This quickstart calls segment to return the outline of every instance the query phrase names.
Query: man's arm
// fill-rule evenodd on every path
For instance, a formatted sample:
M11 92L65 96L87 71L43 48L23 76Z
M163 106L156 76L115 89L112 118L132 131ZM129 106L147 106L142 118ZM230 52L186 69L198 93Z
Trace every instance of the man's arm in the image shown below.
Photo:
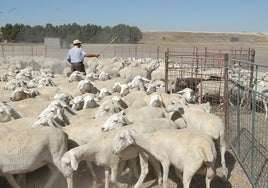
M97 54L85 54L84 57L89 57L87 58L94 57L98 58L98 57L101 55Z

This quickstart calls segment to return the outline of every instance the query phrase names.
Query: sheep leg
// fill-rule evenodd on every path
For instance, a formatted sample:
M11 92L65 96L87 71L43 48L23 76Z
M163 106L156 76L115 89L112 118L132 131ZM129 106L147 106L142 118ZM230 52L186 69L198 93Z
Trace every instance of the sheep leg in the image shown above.
M25 173L21 174L18 174L15 179L17 183L23 187L25 187L26 182L24 181L26 181L25 177Z
M167 183L169 173L169 169L170 163L167 161L162 161L161 164L162 164L163 172L163 188L168 188Z
M215 143L219 146L220 150L221 159L221 163L223 170L223 179L225 180L227 179L228 169L226 168L225 157L226 147L226 143L224 139L224 134L221 134L219 139L218 140L217 139Z
M203 163L203 161L196 161L195 163L185 164L185 168L186 167L183 171L183 187L186 188L190 188L190 185L192 177L194 176L197 171L198 173L198 170L202 167ZM207 186L206 188L208 188Z
M178 176L181 181L183 181L183 177L182 172L175 167L175 172L177 176Z
M105 167L105 188L109 188L109 168L107 167Z
M156 175L158 179L158 184L159 186L162 182L162 175L159 161L157 160L152 156L151 155L149 159L151 163L151 164L154 169Z
M4 174L4 175L11 186L15 188L21 188L16 181L13 175L11 174Z
M54 165L50 164L46 165L48 166L50 173L49 172L49 177L44 187L44 188L48 188L52 187L52 185L57 178L60 174L60 172Z
M125 184L121 183L116 180L118 173L118 168L119 164L120 163L116 164L112 167L111 168L111 182L115 184L119 187L123 187L121 188L126 187L127 187L127 184Z
M214 178L215 174L215 168L214 170L215 164L215 160L214 162L207 164L206 175L206 180L205 178L206 184L206 188L210 188L210 183L213 178Z
M130 159L131 167L131 173L133 170L134 177L137 178L139 177L139 173L137 167L136 158L132 159Z
M139 178L134 187L135 188L139 188L144 180L146 176L148 173L148 158L144 155L145 154L141 152L139 155L140 160L141 172Z
M223 145L222 143L220 147L221 159L221 163L223 170L223 179L226 180L227 179L228 169L226 167L225 158L225 154L226 150L225 141Z
M93 187L97 185L97 177L93 169L92 163L90 161L86 161L87 165L88 168L92 176L92 181Z

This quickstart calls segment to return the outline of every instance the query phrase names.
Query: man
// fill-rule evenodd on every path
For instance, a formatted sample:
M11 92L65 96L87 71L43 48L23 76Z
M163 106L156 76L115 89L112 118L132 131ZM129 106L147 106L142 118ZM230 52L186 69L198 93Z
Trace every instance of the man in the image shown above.
M83 61L84 63L84 57L99 57L99 54L89 54L84 51L81 47L81 43L83 43L79 40L77 39L73 41L73 45L74 45L69 51L68 53L67 60L71 65L71 72L77 71L84 72L82 73L86 74L85 67Z

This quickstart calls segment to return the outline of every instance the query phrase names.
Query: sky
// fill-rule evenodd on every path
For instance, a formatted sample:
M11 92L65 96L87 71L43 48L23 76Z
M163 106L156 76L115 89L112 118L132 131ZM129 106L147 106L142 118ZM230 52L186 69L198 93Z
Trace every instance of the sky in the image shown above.
M76 23L80 25L92 24L104 27L108 26L112 27L119 24L124 24L137 27L142 31L182 31L205 32L268 32L268 0L176 0L1 0L0 5L0 27L4 26L9 23L12 24L21 24L33 26L38 25L44 26L49 23L55 26L59 25Z

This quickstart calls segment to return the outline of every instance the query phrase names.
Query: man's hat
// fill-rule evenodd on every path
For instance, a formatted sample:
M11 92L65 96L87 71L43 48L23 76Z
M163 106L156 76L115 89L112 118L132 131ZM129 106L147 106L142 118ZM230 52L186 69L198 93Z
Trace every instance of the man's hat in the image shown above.
M79 40L77 39L73 41L73 45L78 44L80 44L83 43Z

